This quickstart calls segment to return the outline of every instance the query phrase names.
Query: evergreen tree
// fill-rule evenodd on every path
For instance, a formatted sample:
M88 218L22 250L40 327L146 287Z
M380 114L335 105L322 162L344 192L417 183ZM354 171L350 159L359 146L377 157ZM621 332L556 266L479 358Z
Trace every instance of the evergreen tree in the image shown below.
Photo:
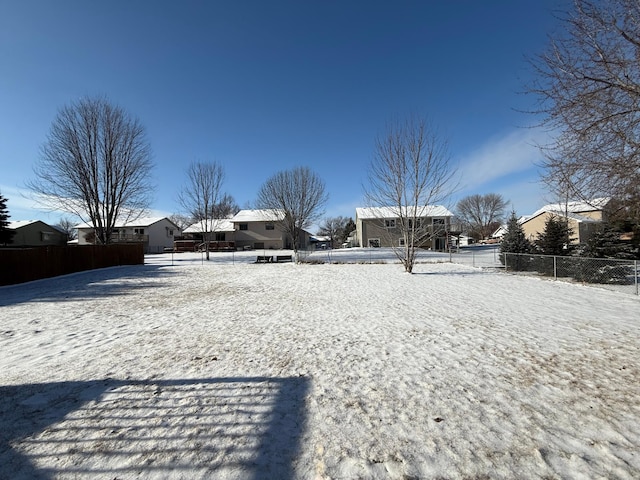
M550 216L545 223L545 227L543 232L539 234L535 242L535 245L540 253L546 255L554 255L558 256L570 254L572 249L571 242L571 230L566 219L554 216Z
M0 193L0 244L5 245L5 246L12 241L15 231L9 228L9 220L10 216L6 205L8 200Z
M610 225L605 225L603 229L595 233L588 241L581 255L585 257L600 258L633 259L639 258L639 250L632 245L631 242L621 240L622 231L614 226Z
M341 237L341 241L340 244L345 243L350 234L355 230L356 230L356 226L354 220L351 218L349 218L346 224L343 229Z
M526 237L524 231L517 218L515 211L512 211L511 215L507 222L507 230L501 241L501 253L529 253L531 250L531 243Z

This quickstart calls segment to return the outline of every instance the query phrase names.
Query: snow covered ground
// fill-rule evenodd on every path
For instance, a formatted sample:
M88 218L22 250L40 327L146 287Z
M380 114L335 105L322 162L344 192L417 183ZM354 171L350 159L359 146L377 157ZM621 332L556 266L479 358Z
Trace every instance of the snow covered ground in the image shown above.
M502 274L449 263L419 263L411 276L390 258L365 258L376 252L352 251L349 264L253 264L257 251L213 256L210 263L193 254L151 256L145 266L111 268L0 289L0 479L210 478L214 479L513 478L640 478L640 298L592 287Z

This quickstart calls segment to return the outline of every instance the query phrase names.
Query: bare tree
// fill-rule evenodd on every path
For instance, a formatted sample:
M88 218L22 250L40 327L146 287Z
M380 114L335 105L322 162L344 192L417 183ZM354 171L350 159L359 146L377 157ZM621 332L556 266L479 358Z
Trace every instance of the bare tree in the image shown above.
M203 237L204 246L207 260L210 260L209 246L211 235L219 224L220 220L226 216L221 216L224 212L220 206L223 201L229 202L230 197L221 191L225 176L223 167L217 162L208 163L198 162L192 162L187 169L187 183L180 194L179 199L181 205L192 219L199 224Z
M77 231L75 223L71 219L66 217L61 218L56 226L66 234L68 240L75 240L77 237Z
M35 168L36 179L28 183L43 205L53 210L65 211L78 216L81 220L93 225L98 243L108 244L116 222L137 218L146 211L150 203L151 186L149 180L152 167L150 146L146 139L145 130L139 121L105 99L87 97L60 109L52 124L48 137L42 148L41 157Z
M196 222L190 216L179 213L172 213L168 218L182 231L191 225Z
M478 234L481 239L488 238L502 223L508 202L500 194L491 193L482 195L476 194L465 197L458 202L456 208L456 214L469 229L470 231Z
M535 82L527 87L527 91L536 95L541 103L534 113L543 114L545 127L556 134L553 142L542 149L545 156L543 177L552 190L585 201L599 197L616 197L624 216L640 221L640 61L640 3L636 0L608 0L604 1L574 0L574 10L561 17L567 30L553 37L545 53L533 59L532 63L537 73Z
M325 184L318 176L307 167L297 167L292 170L282 171L269 178L262 186L258 193L256 203L257 208L271 211L274 215L283 219L278 222L283 232L291 238L294 251L296 255L300 246L300 239L303 229L307 228L323 214L323 209L328 197L325 191Z
M454 178L456 172L451 163L447 144L438 134L434 128L423 119L411 118L403 122L395 122L388 125L387 131L376 139L374 154L368 173L368 186L364 189L368 203L375 207L385 207L379 211L390 212L395 218L395 228L403 240L402 247L392 243L396 255L404 266L406 272L412 273L415 262L418 248L428 240L443 233L439 231L423 220L431 213L434 204L443 202L448 199L455 189Z
M332 249L343 243L344 239L348 233L345 236L345 230L349 222L350 218L341 216L336 217L328 217L323 220L319 227L319 235L330 237L330 242Z

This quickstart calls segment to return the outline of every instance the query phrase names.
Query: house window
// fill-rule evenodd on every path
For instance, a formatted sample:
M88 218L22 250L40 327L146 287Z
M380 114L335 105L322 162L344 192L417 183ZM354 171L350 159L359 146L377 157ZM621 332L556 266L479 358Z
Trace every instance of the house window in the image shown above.
M240 223L239 226L239 230L243 230L244 231L248 230L248 224L246 223Z
M266 223L268 224L265 224L265 229L268 230L274 230L274 224L270 223Z
M380 247L380 239L378 238L372 238L368 239L368 245L369 247L378 248Z
M174 235L174 231L175 230L172 229L168 230L168 235L171 237L175 236Z
M420 218L417 218L415 221L416 227L414 228L418 229L421 227L422 223ZM409 219L408 221L408 225L410 229L413 228L413 219Z
M444 226L445 224L445 220L443 219L438 218L434 218L433 221L433 225L436 226Z
M385 227L388 228L395 228L396 226L396 220L394 219L385 219Z
M226 232L217 232L215 235L215 240L218 241L225 241L226 234L224 233Z
M404 247L406 243L405 244L405 240L404 238L400 238L399 241L399 245L400 247Z
M134 228L134 234L139 235L144 235L144 228Z

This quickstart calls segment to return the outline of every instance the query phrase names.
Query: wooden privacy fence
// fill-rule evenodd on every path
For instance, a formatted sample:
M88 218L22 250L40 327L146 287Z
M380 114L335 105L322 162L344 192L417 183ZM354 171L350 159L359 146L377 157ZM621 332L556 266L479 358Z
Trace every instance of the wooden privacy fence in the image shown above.
M115 244L113 245L52 246L18 249L0 249L0 285L10 285L77 272L114 266L144 264L144 252L142 244Z

